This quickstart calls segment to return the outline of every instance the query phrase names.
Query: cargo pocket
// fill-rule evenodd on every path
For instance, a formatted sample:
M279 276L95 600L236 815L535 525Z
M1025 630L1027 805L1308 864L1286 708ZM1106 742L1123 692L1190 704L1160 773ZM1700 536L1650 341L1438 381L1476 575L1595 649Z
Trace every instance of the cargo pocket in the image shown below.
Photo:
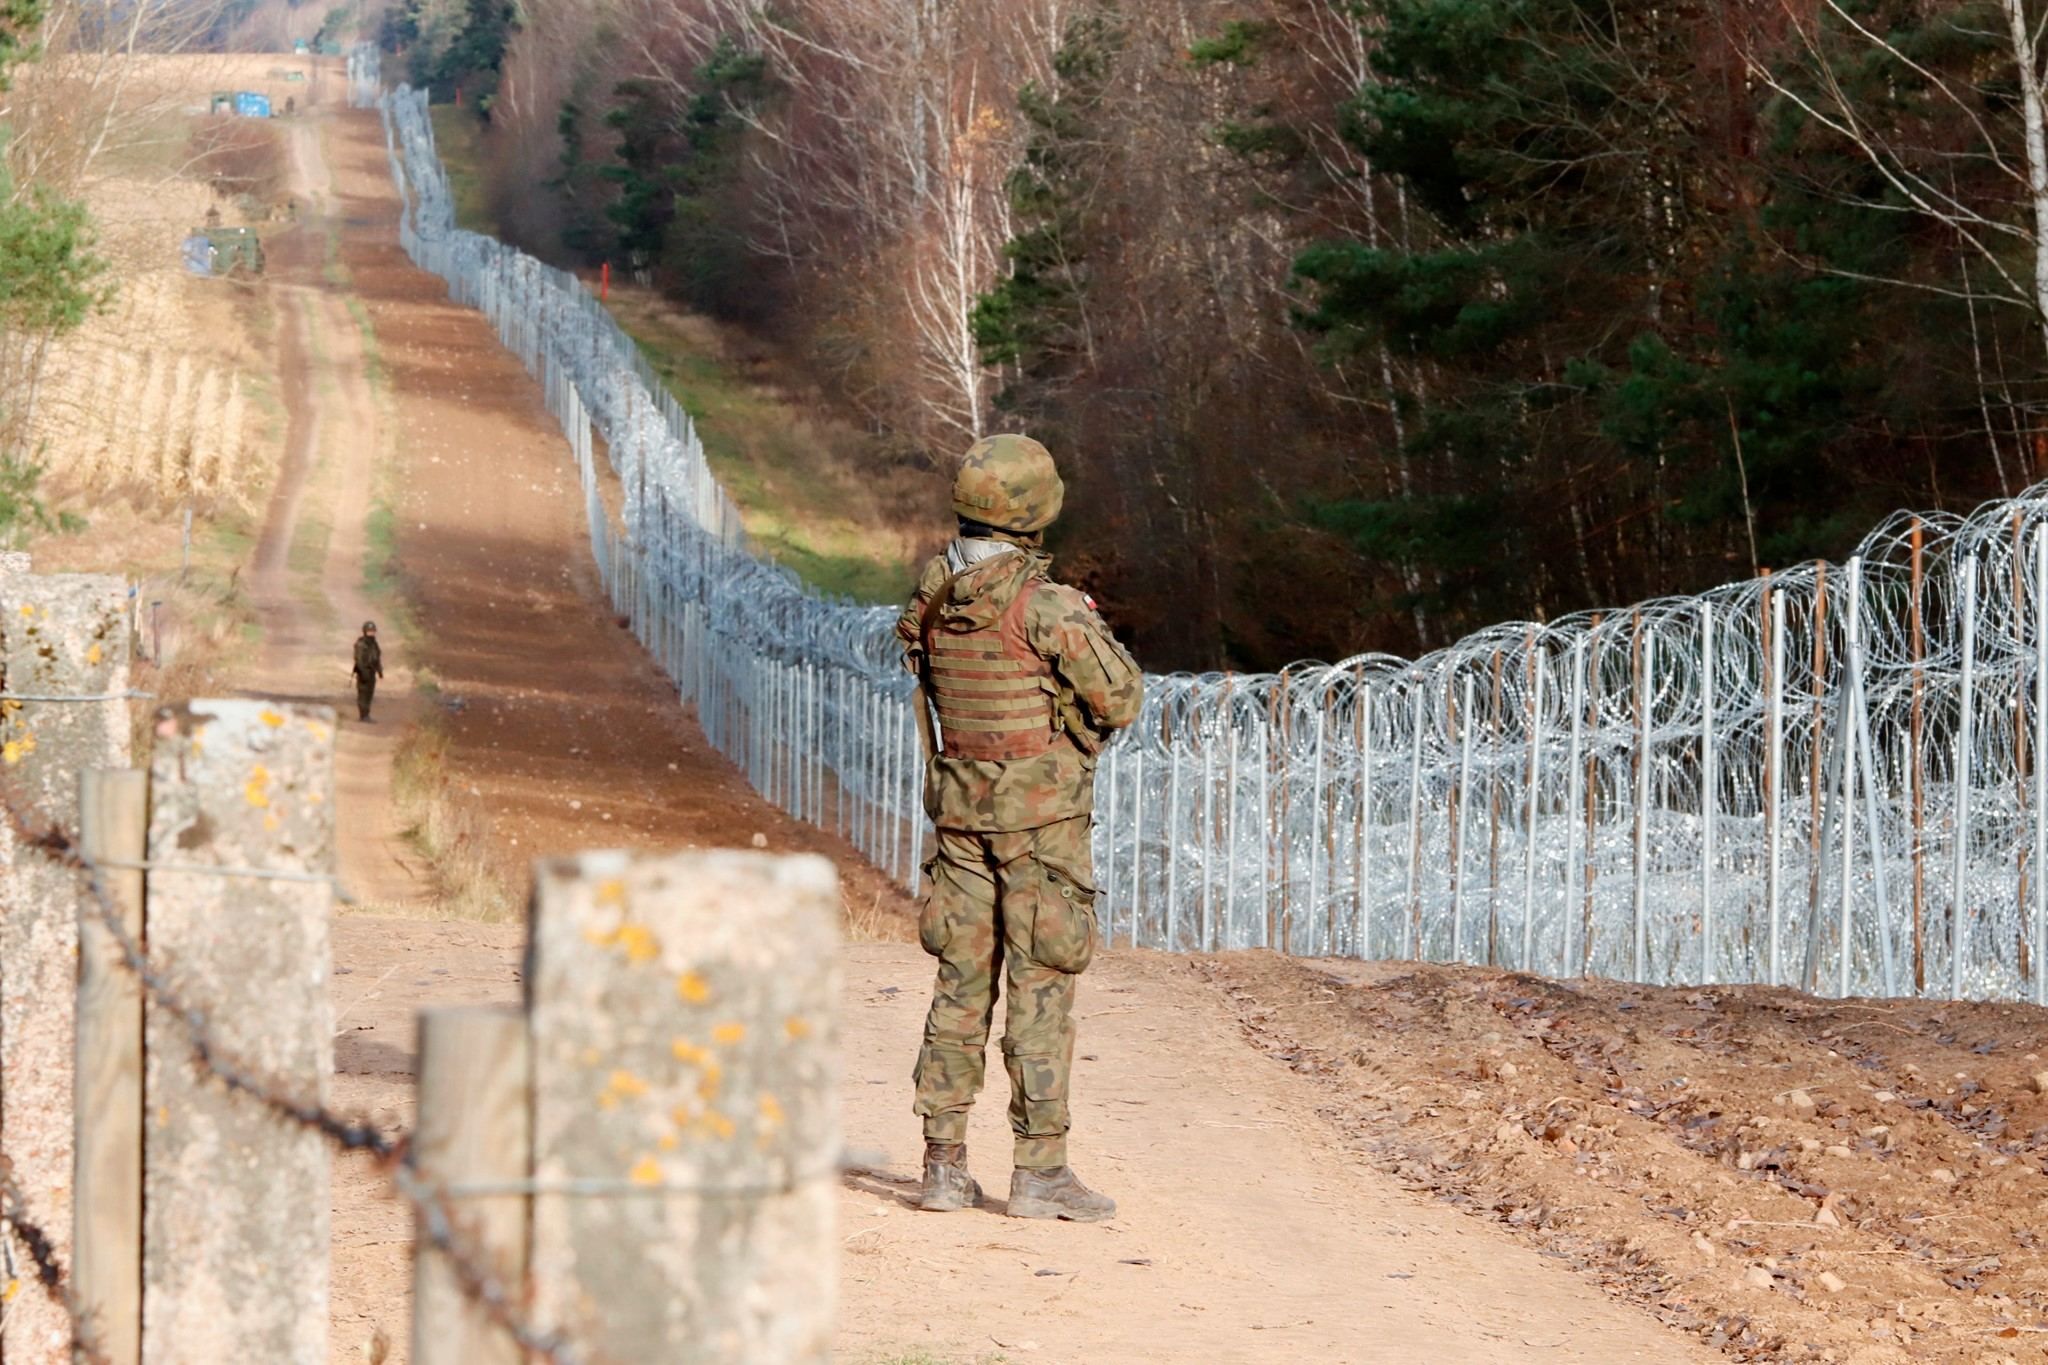
M1039 872L1032 923L1032 956L1036 963L1071 975L1084 971L1092 960L1096 948L1097 930L1094 888L1083 883L1066 868L1035 853L1031 856Z
M936 856L922 864L922 874L926 889L919 912L918 925L920 946L931 956L941 957L951 937L946 914L933 875L939 860Z

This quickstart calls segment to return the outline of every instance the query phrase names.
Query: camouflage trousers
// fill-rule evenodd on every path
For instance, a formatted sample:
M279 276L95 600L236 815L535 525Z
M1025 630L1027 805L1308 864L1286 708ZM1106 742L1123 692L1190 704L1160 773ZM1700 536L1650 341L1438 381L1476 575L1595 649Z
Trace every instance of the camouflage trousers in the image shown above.
M920 917L920 943L939 961L934 993L914 1074L916 1103L927 1141L964 1142L970 1109L983 1083L986 1051L1000 975L1007 1004L1002 1048L1011 1088L1009 1115L1017 1167L1045 1168L1065 1165L1074 1032L1071 1014L1077 976L1092 960L1097 938L1091 863L1091 818L1082 816L1029 831L986 833L940 830L937 854L928 867L929 890Z
M357 702L360 719L368 719L372 705L376 686L376 678L358 675L355 684Z

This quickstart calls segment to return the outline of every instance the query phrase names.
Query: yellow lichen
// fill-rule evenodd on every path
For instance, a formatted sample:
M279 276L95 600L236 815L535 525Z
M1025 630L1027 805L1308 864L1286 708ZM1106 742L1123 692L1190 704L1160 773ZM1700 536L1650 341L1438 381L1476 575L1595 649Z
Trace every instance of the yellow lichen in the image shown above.
M638 1097L647 1093L647 1083L632 1072L621 1069L612 1072L608 1082L609 1088L623 1097Z
M779 1127L784 1121L784 1112L778 1100L771 1094L763 1093L759 1096L758 1104L762 1126L766 1128Z
M95 666L101 662L103 655L101 644L94 643L87 650L85 660L88 665Z
M671 1042L671 1051L676 1060L688 1065L701 1065L708 1059L708 1055L703 1048L678 1036Z
M594 892L595 904L608 906L624 904L625 896L625 887L623 881L614 877L601 882Z
M259 764L253 768L245 788L245 800L251 806L261 808L270 805L267 789L270 781L270 775L266 767Z
M724 1045L732 1045L743 1041L747 1032L746 1025L738 1022L726 1022L715 1027L712 1035L715 1042Z
M617 938L630 963L638 966L659 956L659 942L651 930L640 924L629 924L619 927Z
M22 759L25 753L22 744L19 740L9 740L0 746L0 760L9 766L17 765Z
M700 974L693 970L689 970L680 974L677 980L677 994L684 1002L695 1005L705 1004L711 996L708 984Z
M630 1171L630 1179L637 1184L649 1186L660 1183L662 1176L660 1165L652 1155L643 1155Z
M258 714L261 723L270 728L278 728L284 725L286 719L284 715L272 709L267 708Z
M785 1021L785 1032L790 1039L800 1040L809 1036L811 1032L811 1026L808 1020L800 1016L789 1016Z
M730 1139L736 1131L736 1126L732 1119L725 1114L714 1111L706 1114L703 1122L705 1126L720 1139Z
M676 1150L680 1144L676 1135L672 1133L664 1133L657 1140L657 1145L661 1150L671 1152Z

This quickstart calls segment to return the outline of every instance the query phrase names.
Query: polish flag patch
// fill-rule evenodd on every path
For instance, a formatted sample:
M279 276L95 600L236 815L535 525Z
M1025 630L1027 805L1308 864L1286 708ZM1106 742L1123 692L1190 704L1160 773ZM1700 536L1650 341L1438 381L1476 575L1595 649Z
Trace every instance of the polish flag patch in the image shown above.
M1097 601L1090 595L1085 592L1082 594L1085 605L1092 611L1099 610Z

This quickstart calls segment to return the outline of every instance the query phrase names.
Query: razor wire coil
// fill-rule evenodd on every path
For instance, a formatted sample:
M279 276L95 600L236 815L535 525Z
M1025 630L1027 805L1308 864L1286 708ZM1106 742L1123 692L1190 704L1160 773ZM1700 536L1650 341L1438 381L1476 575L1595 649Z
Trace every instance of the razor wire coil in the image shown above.
M1262 674L1148 674L1143 715L1099 759L1095 856L1105 933L1113 941L1188 952L1265 946L1299 954L1457 961L1663 983L1760 982L1842 993L2048 999L2048 484L1965 516L1899 514L1875 529L1845 564L1816 562L1697 595L1489 628L1413 661L1376 653ZM351 92L381 108L407 254L484 314L543 387L576 455L592 547L612 603L662 665L712 741L778 806L841 834L914 893L927 836L912 688L891 631L895 612L817 593L754 552L685 412L586 285L494 239L458 228L421 91L376 92L375 56L351 63Z

